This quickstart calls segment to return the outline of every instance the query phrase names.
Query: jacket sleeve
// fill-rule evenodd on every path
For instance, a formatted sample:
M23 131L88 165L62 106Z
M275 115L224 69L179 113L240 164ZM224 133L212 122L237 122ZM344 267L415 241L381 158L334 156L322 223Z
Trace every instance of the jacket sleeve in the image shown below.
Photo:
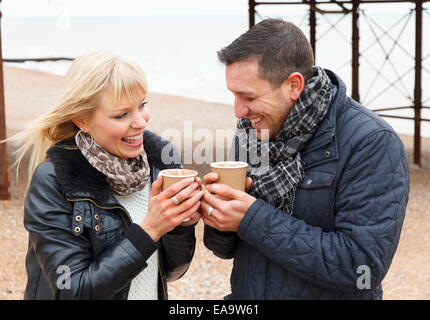
M29 233L30 245L34 251L42 271L56 299L111 299L122 289L141 271L147 266L146 261L157 248L157 244L137 225L132 225L122 239L107 249L95 259L92 255L91 243L85 232L78 236L72 233L71 228L72 206L59 191L52 163L46 161L37 168L34 174L25 203L24 224Z
M245 241L252 245L268 258L274 261L296 276L321 287L351 291L362 289L359 284L360 276L367 270L370 277L370 285L373 289L382 281L392 261L399 239L409 193L409 175L406 155L402 144L398 137L391 132L381 130L367 137L357 146L338 181L334 202L335 232L325 232L319 227L306 224L305 221L295 218L259 199L249 209L239 227L238 234Z
M195 236L195 225L190 226L178 226L171 231L163 235L159 240L161 257L160 258L160 263L167 281L171 282L180 278L185 274L189 267L194 254L196 241ZM148 131L147 136L154 140L148 145L156 145L158 149L147 153L152 157L155 162L155 169L153 169L153 175L152 180L157 179L160 169L183 168L181 161L181 155L174 144ZM163 160L163 156L167 158Z
M210 250L218 257L224 259L230 259L234 258L235 251L239 242L239 238L236 232L226 232L220 231L205 224L204 229L204 245ZM239 139L237 131L233 137L233 142L230 148L228 155L228 160L237 161L246 161L246 159L241 159L239 156L239 150L240 146Z
M177 280L185 274L191 263L195 250L196 239L195 238L195 225L189 226L177 226L176 228L162 236L160 240L160 248L162 252L162 257L163 269L165 273L166 280L170 282Z
M230 259L234 258L235 251L239 241L239 238L236 232L226 232L220 231L205 224L204 229L204 245L210 250L218 257L224 259Z

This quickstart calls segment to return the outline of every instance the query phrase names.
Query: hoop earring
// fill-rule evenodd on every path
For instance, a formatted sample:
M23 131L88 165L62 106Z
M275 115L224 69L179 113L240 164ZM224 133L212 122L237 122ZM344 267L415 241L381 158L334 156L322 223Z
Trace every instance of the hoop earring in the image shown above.
M77 146L82 149L83 148L91 148L95 142L93 138L90 134L83 132L81 128L76 134L75 137L75 141Z

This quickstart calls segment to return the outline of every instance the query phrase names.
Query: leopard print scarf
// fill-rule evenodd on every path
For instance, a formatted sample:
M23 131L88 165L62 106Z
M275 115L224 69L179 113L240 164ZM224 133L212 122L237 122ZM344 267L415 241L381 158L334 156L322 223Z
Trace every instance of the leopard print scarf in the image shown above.
M93 138L89 134L79 131L75 137L75 141L81 152L91 165L96 169L105 175L113 193L122 196L131 194L144 188L148 182L150 177L150 170L149 165L145 151L136 158L128 159L121 159L113 155L105 150L95 142Z

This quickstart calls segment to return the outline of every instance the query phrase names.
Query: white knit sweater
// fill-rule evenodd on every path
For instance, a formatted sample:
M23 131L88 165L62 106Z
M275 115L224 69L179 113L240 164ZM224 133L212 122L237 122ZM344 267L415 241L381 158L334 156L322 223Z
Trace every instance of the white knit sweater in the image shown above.
M158 253L156 250L146 262L148 266L132 280L130 290L128 296L128 300L158 300ZM129 213L134 223L139 224L141 223L147 214L150 189L150 183L148 183L144 189L127 196L121 196L115 195L116 199L120 202Z

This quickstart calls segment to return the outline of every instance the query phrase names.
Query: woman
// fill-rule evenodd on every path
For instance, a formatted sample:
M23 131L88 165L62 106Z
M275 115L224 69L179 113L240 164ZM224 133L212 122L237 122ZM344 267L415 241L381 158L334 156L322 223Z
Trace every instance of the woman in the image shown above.
M195 249L194 227L200 218L198 211L202 194L200 181L184 180L161 192L162 177L157 175L161 169L181 167L179 155L168 142L145 129L150 117L146 108L147 83L143 72L135 63L109 53L88 53L74 60L65 78L63 91L55 108L29 128L9 140L20 141L17 160L18 166L28 150L30 154L29 170L32 177L25 204L24 225L29 233L29 246L26 261L28 280L24 299L167 299L167 282L181 278L189 266ZM174 150L178 164L165 164L161 156L164 147Z

